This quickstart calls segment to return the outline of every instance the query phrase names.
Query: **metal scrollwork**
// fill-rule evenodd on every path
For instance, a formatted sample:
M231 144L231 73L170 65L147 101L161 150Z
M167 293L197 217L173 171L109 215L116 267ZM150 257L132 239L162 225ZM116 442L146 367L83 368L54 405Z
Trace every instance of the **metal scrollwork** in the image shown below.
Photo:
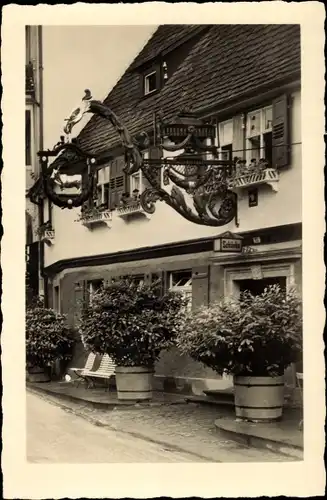
M95 161L92 156L83 152L75 143L60 143L51 151L43 151L39 153L41 164L43 186L44 192L49 199L58 207L71 209L80 206L89 199L93 190L93 172L91 172L90 165L92 161ZM83 160L88 164L88 179L87 183L82 183L78 181L67 182L63 182L60 177L61 173L66 173L67 165L68 161L67 156L71 158ZM62 190L66 188L81 188L80 194L58 194L55 190L55 185L58 185ZM59 158L58 164L48 166L49 158L54 157ZM64 156L65 153L68 153L65 159L58 155Z
M142 207L145 212L149 214L153 214L155 211L155 204L159 199L160 201L160 196L158 192L159 191L154 188L146 188L140 196L140 202Z
M81 105L75 109L66 121L65 132L69 134L76 123L80 121L84 113L93 113L109 121L118 134L125 153L125 171L128 176L141 169L150 186L140 196L140 202L144 211L150 214L155 211L155 205L158 200L163 201L186 219L197 224L212 226L221 226L229 223L237 215L237 195L228 188L227 178L230 173L231 163L218 160L217 147L212 144L216 132L213 125L203 123L188 112L178 118L177 123L171 124L164 123L160 116L155 133L163 150L169 152L184 151L181 155L172 159L167 158L143 160L142 151L149 147L150 141L148 134L142 132L133 138L118 116L104 103L92 99L91 92L87 89ZM71 206L78 206L82 200L86 200L92 191L93 182L89 171L89 178L87 188L83 187L80 196L69 200ZM48 172L44 170L45 186L50 194L50 199L56 199L56 203L67 207L67 200L63 203L63 198L49 189ZM163 168L163 186L169 186L168 190L162 188L159 180ZM206 159L206 154L211 155L212 160Z

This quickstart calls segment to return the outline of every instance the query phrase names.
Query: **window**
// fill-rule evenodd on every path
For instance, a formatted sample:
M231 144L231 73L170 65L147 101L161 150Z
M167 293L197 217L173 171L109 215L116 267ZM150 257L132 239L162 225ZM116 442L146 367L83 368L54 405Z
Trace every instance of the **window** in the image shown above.
M220 160L227 160L231 161L233 156L233 120L227 120L227 121L220 123L218 127L218 143L219 147L218 151Z
M123 279L128 279L132 281L135 285L142 286L144 283L144 275L124 275L120 277Z
M32 164L32 115L31 110L27 109L26 111L25 109L25 161L27 166L31 166Z
M134 284L138 284L136 285L141 286L144 284L144 275L141 275L137 276L132 276L132 281L133 279Z
M142 183L142 172L140 171L136 173L131 175L130 179L131 185L130 183L131 188L131 192L132 192L136 190L141 191Z
M282 290L286 293L286 277L273 277L269 278L265 278L254 280L256 279L245 279L239 281L239 286L240 292L249 291L253 295L258 295L262 294L267 287L274 285L279 285Z
M157 90L157 75L156 71L154 71L150 73L145 75L144 78L144 94L147 95Z
M182 293L182 294L188 301L187 309L191 310L192 306L192 270L182 270L180 271L171 272L169 278L169 289L174 291L178 291Z
M95 280L87 281L87 291L89 303L92 303L92 299L95 293L103 286L104 282L104 280L102 279L97 279Z
M266 159L270 166L272 163L272 106L270 106L248 113L246 125L246 158L249 164L253 160L259 160L262 158Z
M145 184L146 180L143 175L142 171L141 170L130 176L130 189L131 193L130 193L132 197L136 194L141 194L145 188ZM138 193L135 193L137 189Z
M109 175L110 175L109 171L110 167L105 167L97 171L97 196L96 205L99 206L103 206L104 208L108 208L109 206Z
M295 269L293 263L257 263L246 266L241 265L236 267L225 269L224 276L224 292L225 296L233 296L237 299L241 291L248 290L255 294L262 293L263 289L269 285L275 284L279 284L283 290L288 290L295 285Z

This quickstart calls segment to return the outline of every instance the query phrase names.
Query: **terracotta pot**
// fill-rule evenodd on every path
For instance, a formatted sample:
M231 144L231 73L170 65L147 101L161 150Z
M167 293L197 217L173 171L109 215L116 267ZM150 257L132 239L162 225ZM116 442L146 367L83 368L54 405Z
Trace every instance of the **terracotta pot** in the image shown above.
M234 376L234 383L235 409L237 418L253 422L261 422L274 421L280 419L282 415L284 399L284 376L270 377Z
M150 400L152 397L153 375L153 368L137 366L133 367L121 367L117 366L115 371L116 377L116 383L118 399L121 400Z
M41 367L29 367L28 370L28 381L31 382L39 383L46 382L50 382L50 377L48 371Z

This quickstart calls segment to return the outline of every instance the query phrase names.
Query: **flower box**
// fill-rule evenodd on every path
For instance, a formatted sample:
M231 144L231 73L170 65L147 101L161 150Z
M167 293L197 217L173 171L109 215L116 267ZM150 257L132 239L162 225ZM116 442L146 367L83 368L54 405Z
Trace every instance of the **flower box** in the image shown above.
M268 168L262 171L254 172L243 173L240 175L236 175L230 182L230 187L233 189L245 189L263 184L267 184L276 192L278 191L278 187L279 175L277 170L272 168Z
M42 241L48 245L52 245L54 243L55 237L55 231L52 229L43 229L41 233L41 241Z
M130 216L135 215L139 215L148 216L148 215L144 210L141 205L140 200L132 200L120 205L117 209L117 215L122 218L127 218Z
M80 221L83 225L87 227L91 227L94 225L101 224L105 224L109 227L110 227L112 219L112 215L110 210L107 210L103 211L95 211L91 213L82 214Z

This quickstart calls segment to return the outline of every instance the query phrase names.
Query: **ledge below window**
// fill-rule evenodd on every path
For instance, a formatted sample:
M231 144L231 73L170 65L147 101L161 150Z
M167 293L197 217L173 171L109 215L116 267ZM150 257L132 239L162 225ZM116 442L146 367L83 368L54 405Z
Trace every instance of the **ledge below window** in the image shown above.
M125 219L128 219L129 217L139 215L144 217L149 218L149 214L146 213L142 207L140 201L131 201L125 205L119 206L116 210L118 216Z
M83 225L88 228L92 228L93 226L100 225L106 225L111 228L112 214L110 210L105 210L107 211L100 211L87 215L83 215L78 222L79 222Z
M268 184L276 193L278 190L279 175L277 170L270 168L263 171L252 173L247 173L236 177L230 181L230 185L231 189L245 189L263 184Z

